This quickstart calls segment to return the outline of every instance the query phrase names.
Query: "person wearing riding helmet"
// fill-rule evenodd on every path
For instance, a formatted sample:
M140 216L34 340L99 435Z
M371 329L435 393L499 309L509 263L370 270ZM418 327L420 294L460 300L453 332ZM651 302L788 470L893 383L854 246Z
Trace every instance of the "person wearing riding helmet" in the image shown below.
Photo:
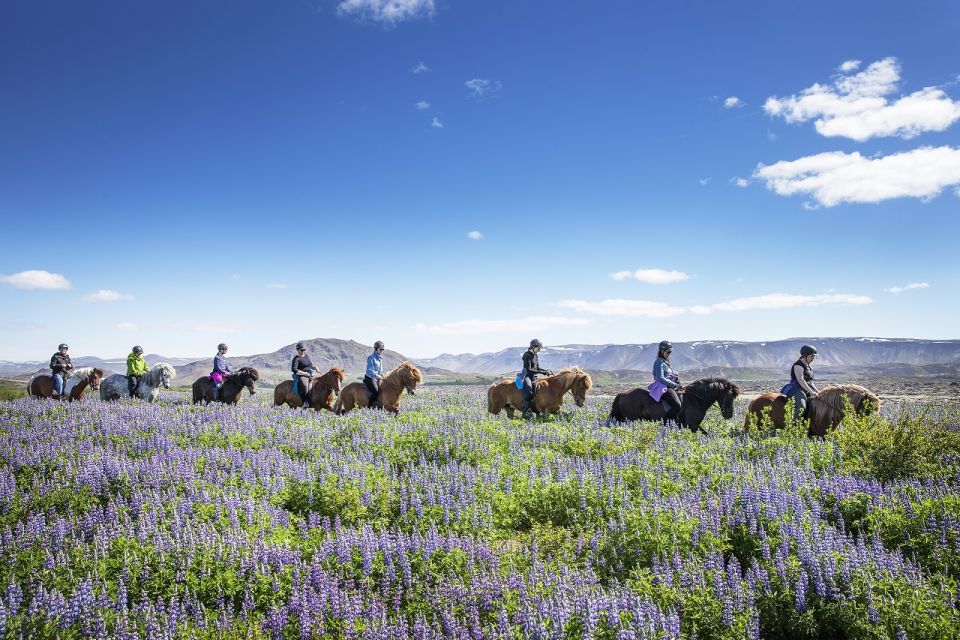
M229 364L226 355L229 346L223 342L218 345L218 354L214 357L213 368L210 377L213 384L213 395L215 401L219 401L224 378L234 373Z
M790 373L791 381L780 391L789 398L793 398L795 402L793 416L794 422L806 416L809 400L820 392L813 382L814 376L811 364L818 354L817 349L811 345L803 345L800 350L800 358L791 366Z
M384 343L378 340L374 344L374 349L372 354L367 357L365 375L362 382L370 394L369 407L374 408L378 399L380 390L380 385L384 376L383 372L382 355L385 349Z
M53 398L57 399L62 395L65 381L73 367L70 357L67 353L68 349L68 345L62 342L58 347L58 351L51 356L50 365L52 373L54 392Z
M654 400L660 402L665 412L665 419L677 421L681 414L682 404L678 391L682 388L679 381L679 376L672 368L669 361L672 353L672 345L669 341L665 340L659 343L657 357L653 366L653 382L647 389Z
M528 349L522 356L523 367L521 372L522 380L522 417L526 420L531 420L533 416L533 399L535 391L537 375L553 375L552 371L540 368L539 364L538 355L543 346L539 339L532 339Z
M137 389L140 384L142 376L148 372L149 368L143 356L143 348L136 344L127 358L127 373L129 396L133 398Z
M306 347L304 343L298 342L295 347L296 353L291 364L292 378L298 382L300 398L304 407L309 407L309 399L308 395L310 388L310 383L315 370L310 358L306 353Z

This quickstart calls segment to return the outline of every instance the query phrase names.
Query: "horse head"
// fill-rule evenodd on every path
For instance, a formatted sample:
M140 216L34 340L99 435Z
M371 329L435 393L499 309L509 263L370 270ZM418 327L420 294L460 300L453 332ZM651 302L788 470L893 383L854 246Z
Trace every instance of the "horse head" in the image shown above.
M423 381L422 374L416 366L409 362L404 362L399 367L401 370L401 383L404 389L411 395L415 395L416 386Z
M570 390L577 407L583 407L585 403L587 393L593 385L592 379L588 373L577 368L574 368L575 376Z
M327 375L329 375L333 378L332 385L335 395L340 395L342 388L342 382L344 378L344 374L342 370L336 367L330 369Z
M93 368L91 372L88 377L88 382L90 386L94 391L99 390L101 381L103 377L104 373L101 369L97 368Z
M158 370L160 374L159 386L169 389L170 387L170 381L176 374L175 369L167 363L158 363L154 368L154 370Z
M249 367L243 367L238 372L238 377L241 383L241 386L246 388L252 396L256 393L255 388L256 383L259 379L259 373L255 368Z
M724 419L732 419L734 414L734 403L740 392L740 388L734 383L724 380L723 389L719 402L721 413Z

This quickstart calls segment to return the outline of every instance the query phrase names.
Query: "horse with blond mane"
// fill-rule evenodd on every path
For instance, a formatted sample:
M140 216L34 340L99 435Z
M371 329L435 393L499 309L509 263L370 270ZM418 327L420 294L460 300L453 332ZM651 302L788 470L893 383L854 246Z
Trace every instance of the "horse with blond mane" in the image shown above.
M845 399L849 402L849 406L857 416L875 414L879 409L880 401L876 395L864 387L852 384L826 388L812 398L809 407L809 420L808 435L822 437L830 430L835 429L846 416L846 408ZM748 404L744 427L747 431L753 426L758 426L767 422L777 428L783 428L786 423L785 416L788 397L776 392L764 392Z
M339 368L333 366L327 373L313 378L308 395L310 407L317 411L324 409L334 411L334 397L340 394L345 373ZM286 380L277 385L274 392L274 405L279 406L286 404L291 408L299 408L303 405L299 395L293 392L292 380Z
M375 407L370 407L370 396L365 386L359 382L354 382L344 387L337 400L333 410L336 414L343 414L356 407L381 408L395 414L399 413L399 402L404 390L413 395L418 384L423 383L423 376L419 369L410 361L402 363L384 376L381 382L379 395Z
M98 390L104 373L101 369L93 367L84 367L76 369L72 369L64 384L63 392L59 399L67 398L71 402L78 400L82 397L88 387L94 390ZM27 382L28 395L37 398L48 398L53 396L53 381L52 376L45 374L36 374Z
M544 377L536 382L536 388L531 407L536 413L547 415L558 412L563 402L563 397L569 392L573 397L575 403L579 408L584 406L587 392L593 387L592 379L588 373L577 367L573 367L561 370L553 375ZM495 415L505 408L508 418L513 419L515 411L522 409L522 394L512 378L492 384L488 389L488 412Z

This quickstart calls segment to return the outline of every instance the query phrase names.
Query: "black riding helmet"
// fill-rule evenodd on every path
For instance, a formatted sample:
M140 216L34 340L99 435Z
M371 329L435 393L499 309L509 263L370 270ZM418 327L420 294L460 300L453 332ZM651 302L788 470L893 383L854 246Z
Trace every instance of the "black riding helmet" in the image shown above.
M538 347L542 348L543 346L542 342L538 339L535 338L530 341L530 347L531 349L537 347Z
M226 350L228 349L228 345L225 343L220 343L217 348L219 349L217 350Z
M297 350L304 350L306 349L305 345L301 342L297 342L299 343L296 343L295 348Z
M135 345L132 350L134 354L141 354L143 353L143 349L140 345Z
M672 350L672 344L669 340L664 340L659 343L658 348L661 351Z
M373 345L375 350L380 349L385 349L385 346L383 342L378 340Z
M66 343L62 343L58 345L58 350L61 349L69 349L68 345Z
M803 345L800 350L801 357L805 357L811 355L817 355L818 353L817 349L811 345Z

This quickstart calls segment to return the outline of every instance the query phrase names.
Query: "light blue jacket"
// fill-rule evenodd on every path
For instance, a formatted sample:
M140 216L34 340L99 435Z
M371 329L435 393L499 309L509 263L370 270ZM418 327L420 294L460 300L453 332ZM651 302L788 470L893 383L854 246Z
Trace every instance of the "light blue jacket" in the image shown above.
M376 380L383 377L382 355L374 351L367 359L365 375L370 378Z
M675 380L679 379L678 375L674 372L669 363L664 358L657 358L654 363L653 370L653 375L654 381L658 381L672 389L676 388L681 385Z
M228 363L227 357L222 355L218 353L214 358L213 372L218 372L222 374L232 374L233 372Z

